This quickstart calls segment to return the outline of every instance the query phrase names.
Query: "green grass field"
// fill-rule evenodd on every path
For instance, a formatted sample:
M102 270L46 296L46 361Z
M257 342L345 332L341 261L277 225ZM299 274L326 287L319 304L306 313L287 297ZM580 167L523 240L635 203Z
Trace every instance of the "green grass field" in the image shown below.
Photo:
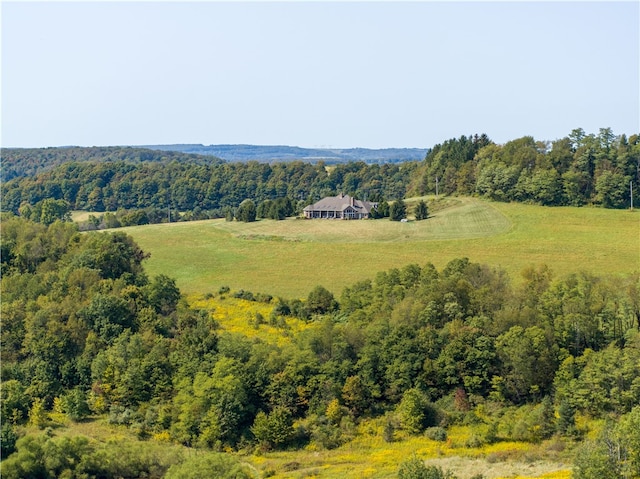
M502 267L516 283L526 266L549 265L557 277L581 270L599 274L626 274L640 271L640 212L592 208L550 207L490 202L469 198L451 199L448 207L437 211L427 221L400 223L387 220L353 221L288 219L284 221L262 220L252 223L229 222L218 220L139 226L124 229L152 256L144 265L151 276L163 273L175 278L182 291L189 294L215 292L222 286L289 297L304 297L319 283L337 294L356 281L375 277L378 272L412 263L422 265L430 261L440 269L453 258L468 257L472 261Z

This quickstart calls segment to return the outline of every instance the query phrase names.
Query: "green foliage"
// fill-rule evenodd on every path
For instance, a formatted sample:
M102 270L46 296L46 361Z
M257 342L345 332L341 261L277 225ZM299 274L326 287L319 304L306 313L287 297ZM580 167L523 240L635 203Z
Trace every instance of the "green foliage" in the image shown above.
M447 430L441 427L437 426L435 427L430 427L425 430L426 437L435 441L443 442L447 440Z
M448 140L433 147L413 181L412 191L420 195L436 192L436 178L440 179L440 191L447 193L469 194L474 191L481 195L500 201L523 201L546 205L557 205L568 204L576 206L594 202L609 208L621 208L629 205L629 180L638 180L636 165L640 156L640 145L637 134L628 140L624 134L617 136L608 128L603 128L598 135L587 134L581 129L576 129L567 137L554 141L550 150L545 142L537 142L530 135L510 141L503 145L496 145L485 135Z
M257 216L278 219L293 215L299 206L290 198L305 198L304 202L317 200L335 191L343 191L358 197L403 197L412 172L417 168L417 163L370 165L359 162L338 165L329 173L323 165L297 162L267 164L254 162L223 163L209 158L208 164L201 164L202 157L194 156L192 161L177 162L153 161L134 164L129 161L115 161L107 163L69 162L35 178L16 178L2 183L2 210L17 213L26 203L32 205L46 198L68 201L72 209L96 211L127 211L144 210L150 223L166 221L168 209L189 212L181 217L172 215L171 220L225 217L229 208L235 207L245 199L249 199L257 205ZM122 213L117 220L122 223L145 221L140 217L128 217L129 213Z
M18 424L27 419L29 409L31 401L30 397L26 392L26 387L17 380L12 379L7 381L2 382L0 389L0 414L4 425L9 423Z
M72 390L65 393L60 399L62 412L68 415L72 420L77 421L81 420L88 416L91 412L87 401L85 392L77 387Z
M572 478L578 479L620 479L623 477L620 470L620 465L616 460L615 456L604 441L594 442L587 441L581 445L575 458Z
M428 218L428 210L426 202L424 200L420 200L416 205L414 211L415 219L419 221L424 220Z
M48 415L45 408L44 400L40 398L36 398L33 402L29 411L28 416L30 425L38 428L39 429L43 429L50 424L49 423Z
M595 184L596 201L606 208L621 208L628 204L628 189L631 176L626 176L618 172L604 171L597 177Z
M283 407L276 407L274 410L267 414L261 411L256 416L251 430L259 444L268 449L282 447L293 437L293 420L290 411Z
M63 199L46 198L36 203L32 208L27 204L23 204L20 211L21 216L36 222L49 225L57 221L71 221L71 213L69 203Z
M233 445L239 440L242 426L249 426L244 422L250 417L248 413L247 390L243 382L238 361L223 356L216 363L213 369L209 374L202 372L197 373L192 381L185 378L178 386L176 395L173 400L176 416L171 428L172 436L178 441L186 445L199 445L209 447L218 447L222 445Z
M156 312L163 315L169 315L175 312L177 308L177 304L180 297L180 291L176 285L175 280L165 275L162 274L155 277L147 287L148 289L147 293L149 302Z
M207 479L211 478L230 479L250 479L254 477L247 469L234 458L226 454L218 453L210 453L203 456L198 456L189 458L182 463L171 466L164 477L166 479Z
M536 405L529 404L519 407L514 414L507 417L503 418L503 422L509 422L508 428L509 436L515 440L537 443L552 436L555 432L556 428L556 421L554 411L554 407L549 397L545 397L540 403Z
M77 420L91 412L109 413L108 422L128 427L142 439L153 434L188 446L218 449L259 445L264 449L311 444L326 449L338 447L354 437L357 421L388 416L383 439L392 441L396 425L415 435L422 432L438 441L446 439L445 421L472 421L476 430L469 444L480 445L504 438L539 442L558 432L575 437L575 414L620 418L605 440L620 446L619 472L632 476L638 468L637 405L640 398L640 335L637 331L637 277L612 277L578 274L555 280L547 267L529 268L514 288L504 272L460 257L439 271L431 264L411 264L379 273L373 280L360 281L342 292L340 305L325 287L313 288L306 301L280 299L274 304L270 295L241 291L241 297L263 302L260 311L220 312L215 304L226 300L209 294L206 311L190 309L172 278L160 274L149 281L141 266L145 255L129 236L118 234L78 234L74 227L57 221L47 226L16 217L3 221L2 336L2 417L6 424L20 424L28 419L37 428L48 426L51 406ZM175 460L160 462L138 451L59 442L56 437L20 444L7 460L8 477L33 474L138 477L162 474ZM249 339L225 329L226 314L257 318L273 306L276 320L286 315L304 331L287 330L281 341ZM67 461L60 448L84 451L81 462ZM11 431L5 430L7 449L11 447ZM297 321L318 314L314 323ZM596 442L594 451L606 451Z
M16 447L16 443L18 439L18 435L16 431L15 427L7 422L4 422L0 429L0 458L5 459L15 451Z
M627 342L623 349L613 344L598 352L587 349L579 358L568 357L561 365L556 374L555 380L557 395L561 400L566 401L571 409L583 411L595 416L601 416L608 412L614 412L620 414L628 412L640 399L640 334L634 331L630 331L626 334Z
M640 477L640 406L635 406L630 412L622 417L617 427L619 436L625 452L626 457L622 465L623 473L628 477Z
M173 454L160 453L146 444L129 442L109 442L96 448L96 443L83 436L67 437L55 437L27 435L16 442L16 452L0 463L0 470L3 478L13 479L36 478L48 479L63 478L132 477L162 477L171 464L176 464L182 459Z
M390 213L390 206L388 202L384 200L380 202L379 201L378 208L374 210L373 209L372 216L373 219L389 217Z
M122 333L127 329L133 329L135 317L124 298L109 294L109 295L97 293L93 297L91 303L79 311L79 315L91 330L95 331L99 338L103 340L107 343L111 343Z
M76 268L83 267L98 270L104 279L117 279L128 273L127 279L131 282L133 278L142 277L142 267L141 262L149 256L138 247L131 237L121 232L115 232L110 234L92 233L77 236L73 245L67 253L72 266Z
M430 403L422 392L416 389L410 389L405 391L399 404L397 410L402 428L413 434L421 433L426 427L436 426L436 411L434 406Z
M122 226L133 226L140 225L149 224L150 222L149 214L144 210L134 210L130 212L123 213L121 217L120 222Z
M306 305L307 310L312 314L324 314L335 310L338 308L338 304L334 298L332 293L322 286L318 285L310 292L307 298Z
M2 180L6 181L14 177L31 176L49 170L53 167L66 163L81 162L101 163L106 164L118 161L126 161L132 164L136 164L144 162L166 164L174 162L200 164L222 163L222 160L213 156L169 151L152 150L144 148L112 146L102 147L75 147L43 148L3 148L2 155L3 168ZM103 181L109 177L109 168L102 168L98 177Z
M496 350L503 363L501 394L517 403L524 401L532 397L539 397L549 392L557 365L557 349L542 329L536 326L524 329L520 326L515 326L496 339Z
M343 417L340 424L336 424L324 416L316 416L312 415L307 422L306 426L309 432L310 438L313 444L317 447L330 450L337 448L344 444L353 438L353 432L354 426L348 417Z
M248 222L252 222L256 220L256 207L254 202L250 199L246 199L240 204L236 212L236 219L239 221Z
M398 199L391 204L389 217L391 221L399 221L406 218L406 205L402 199Z
M282 220L295 214L296 209L294 203L289 197L280 197L273 199L266 199L259 204L257 210L257 216L261 218L267 218L277 220Z
M397 475L398 479L455 479L454 475L448 471L444 472L439 466L428 466L421 460L415 456L402 462L398 469Z
M134 333L126 330L117 337L111 346L97 354L92 363L91 370L93 382L97 385L101 395L107 404L119 404L125 406L133 406L145 401L166 396L171 389L171 366L169 362L169 346L168 341L162 338Z

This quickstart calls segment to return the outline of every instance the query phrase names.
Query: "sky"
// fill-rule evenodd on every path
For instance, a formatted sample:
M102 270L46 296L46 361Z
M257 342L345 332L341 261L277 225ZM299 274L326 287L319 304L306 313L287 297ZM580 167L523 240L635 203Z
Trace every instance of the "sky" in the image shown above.
M456 136L484 133L499 144L528 135L547 142L567 136L576 127L595 134L603 126L628 135L640 132L640 2L505 2L358 1L220 2L1 2L1 147L143 145L184 143L281 145L340 148L430 147Z

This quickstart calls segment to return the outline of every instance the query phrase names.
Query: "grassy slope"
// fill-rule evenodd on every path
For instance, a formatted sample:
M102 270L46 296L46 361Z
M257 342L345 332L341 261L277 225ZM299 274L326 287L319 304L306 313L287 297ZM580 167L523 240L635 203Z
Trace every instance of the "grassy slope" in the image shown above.
M640 219L638 212L589 208L556 207L552 208L518 204L494 203L473 199L459 199L452 206L436 212L427 221L402 223L385 220L367 221L307 221L291 219L284 221L261 220L254 223L231 223L221 220L141 226L126 229L151 257L145 266L150 275L164 273L176 278L179 286L185 293L204 293L214 291L223 286L290 297L305 297L315 285L320 283L338 295L344 287L359 280L373 278L377 272L411 263L424 264L430 261L440 268L453 258L467 256L473 261L503 267L516 282L523 268L547 263L558 277L581 269L598 274L640 272Z
M469 426L454 426L449 429L449 439L445 442L436 442L421 436L407 436L399 432L396 440L390 444L382 440L382 421L370 420L362 423L354 440L334 450L317 450L311 447L302 450L282 451L253 454L248 451L233 454L257 477L272 477L276 479L291 479L309 477L321 479L395 478L399 464L414 454L426 462L454 472L459 479L468 479L481 472L486 479L570 479L569 455L557 451L553 441L544 442L539 445L510 441L477 448L471 448L463 446L471 432ZM128 428L108 424L104 416L77 423L71 422L61 414L51 413L52 435L71 437L80 435L90 437L98 447L107 443L116 443L133 451L145 450L147 456L155 456L159 462L172 463L178 458L197 454L204 457L211 452L206 450L191 450L170 442L162 435L140 442ZM23 429L26 434L37 435L44 433L30 426Z

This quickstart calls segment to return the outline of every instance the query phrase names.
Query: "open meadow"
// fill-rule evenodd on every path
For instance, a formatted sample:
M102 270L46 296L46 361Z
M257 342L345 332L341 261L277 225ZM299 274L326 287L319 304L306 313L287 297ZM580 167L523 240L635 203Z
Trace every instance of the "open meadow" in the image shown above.
M218 220L138 226L124 229L151 255L145 266L150 276L163 273L175 278L182 291L188 294L214 292L224 286L292 298L305 297L312 288L319 284L339 295L343 288L359 280L373 279L378 272L413 263L421 265L430 262L440 269L452 259L461 257L507 270L514 282L520 281L520 271L529 266L548 265L556 277L582 270L596 274L626 274L640 271L640 215L637 211L567 207L545 207L512 203L496 203L470 198L454 198L445 209L434 211L426 221L392 222L387 219L358 221L288 219L283 221L261 220L251 223L229 222Z

